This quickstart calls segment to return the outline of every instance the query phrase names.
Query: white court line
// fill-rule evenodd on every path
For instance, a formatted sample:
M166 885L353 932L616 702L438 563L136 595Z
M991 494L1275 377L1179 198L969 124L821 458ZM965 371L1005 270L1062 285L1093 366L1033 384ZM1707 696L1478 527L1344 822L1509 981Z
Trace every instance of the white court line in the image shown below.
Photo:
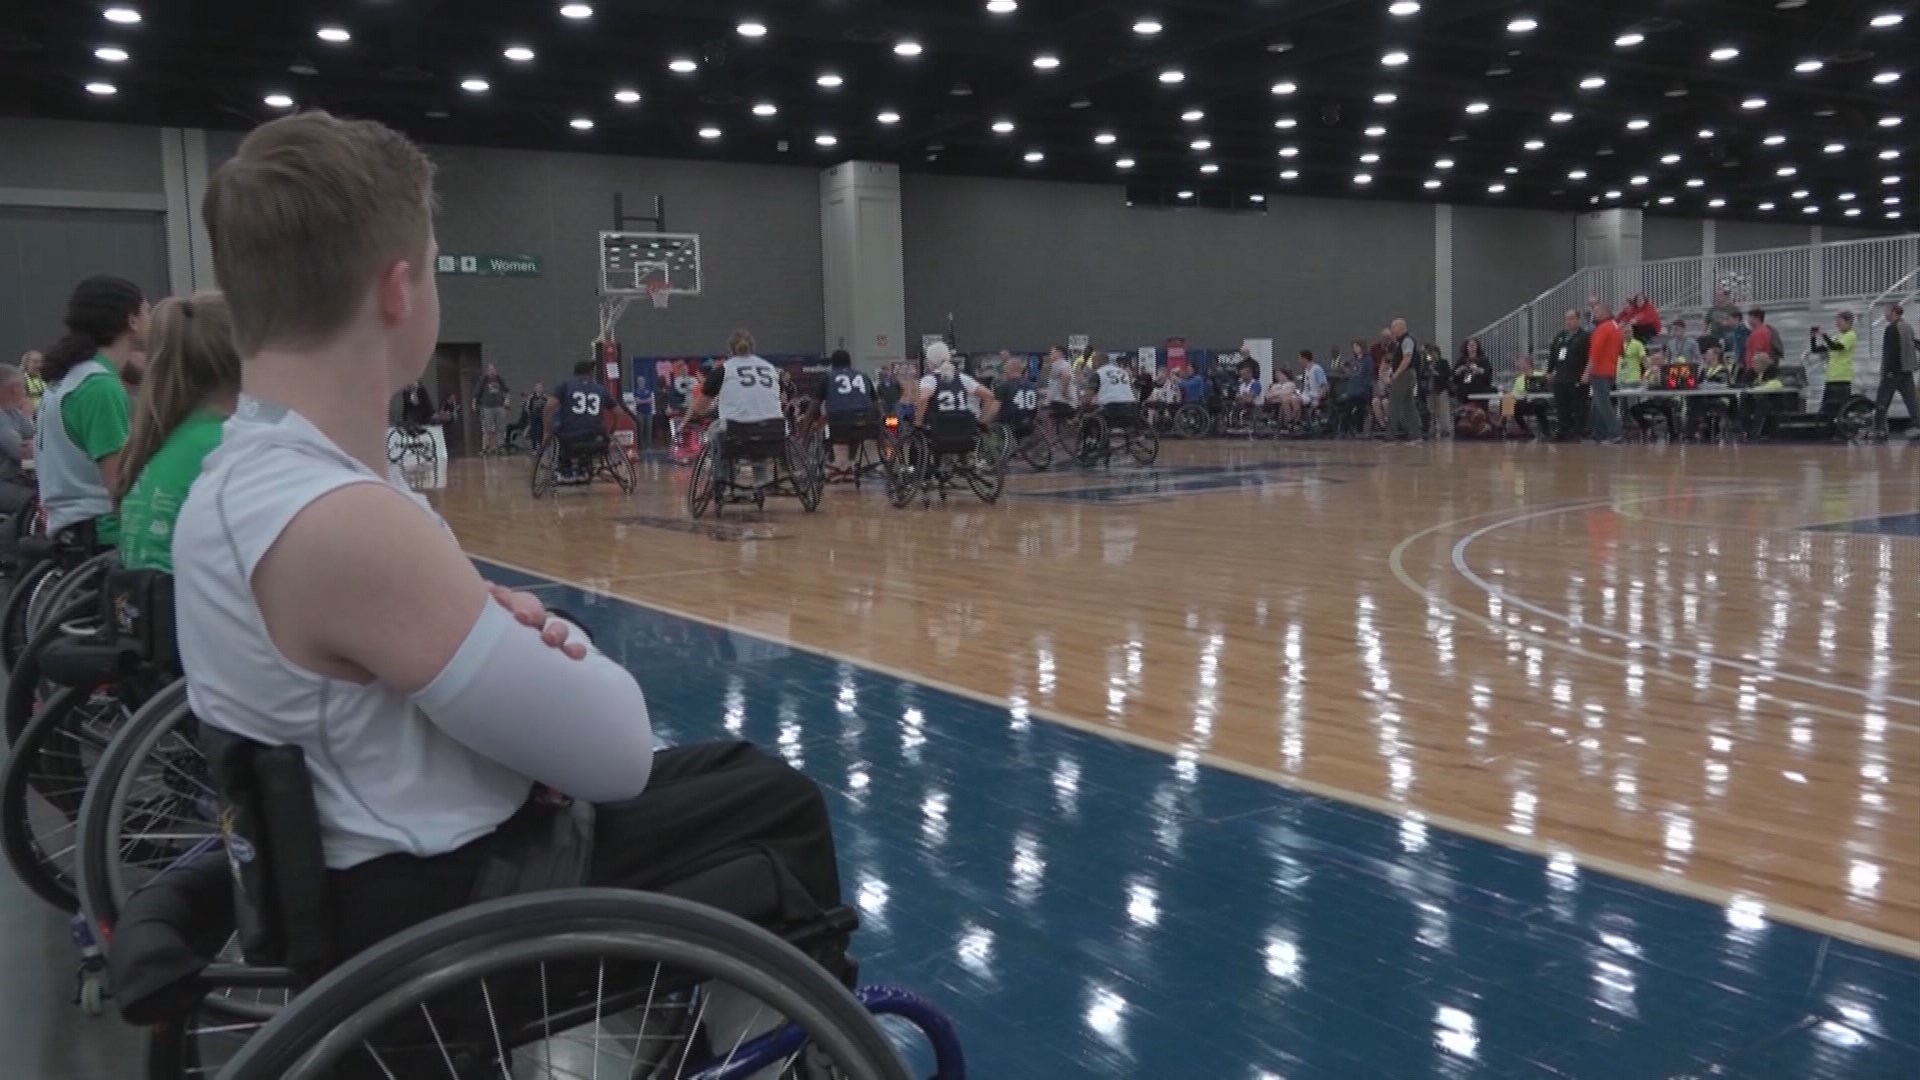
M1080 733L1153 751L1171 759L1189 757L1206 766L1337 803L1357 807L1393 820L1414 821L1488 844L1546 859L1564 857L1590 870L1657 890L1724 908L1737 900L1762 903L1765 917L1822 935L1920 961L1920 938L1908 938L1682 877L1545 841L1247 763L1209 751L1199 752L1129 731L1089 722L1044 706L1025 703L1028 715ZM722 621L654 601L623 596L495 558L472 557L546 581L561 583L613 601L751 637L997 708L1012 708L1008 699L862 658L846 655L757 630L737 628ZM1418 593L1410 578L1400 579Z
M1625 633L1541 606L1479 575L1465 557L1472 544L1491 533L1542 518L1560 516L1579 507L1545 509L1498 520L1472 532L1458 540L1451 549L1451 561L1457 573L1487 594L1498 597L1504 602L1575 629L1667 655L1687 658L1773 679L1789 681L1847 696L1860 696L1875 705L1893 704L1920 708L1920 699L1873 691L1791 671L1735 659ZM1622 504L1673 499L1670 494L1628 501ZM1698 493L1701 498L1742 493L1739 491Z

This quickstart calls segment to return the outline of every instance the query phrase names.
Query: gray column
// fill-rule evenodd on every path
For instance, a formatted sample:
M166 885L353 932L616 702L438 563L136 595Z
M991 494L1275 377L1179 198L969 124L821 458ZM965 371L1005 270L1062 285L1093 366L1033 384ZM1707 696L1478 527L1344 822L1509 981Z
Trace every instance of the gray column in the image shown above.
M1433 336L1434 341L1450 350L1455 339L1453 328L1454 287L1453 274L1453 218L1451 205L1442 203L1435 206L1435 305L1436 319Z
M199 129L162 128L160 132L171 289L177 295L187 295L197 291L217 288L208 240L201 214L201 202L205 194L209 172L205 130Z
M860 369L872 372L882 365L914 354L906 338L901 197L899 169L893 164L851 161L827 169L821 175L821 207L825 325L825 345L828 350L846 348Z
M1582 214L1577 248L1581 267L1597 269L1595 293L1606 304L1616 307L1629 295L1644 289L1639 269L1643 254L1643 212L1635 209L1617 208Z
M1713 219L1703 219L1702 224L1702 250L1700 295L1703 307L1711 307L1718 279L1717 258L1717 225Z
M1823 230L1821 226L1815 225L1810 227L1809 242L1809 266L1808 270L1809 300L1811 306L1817 310L1821 305L1824 297L1824 260L1821 248L1823 241Z

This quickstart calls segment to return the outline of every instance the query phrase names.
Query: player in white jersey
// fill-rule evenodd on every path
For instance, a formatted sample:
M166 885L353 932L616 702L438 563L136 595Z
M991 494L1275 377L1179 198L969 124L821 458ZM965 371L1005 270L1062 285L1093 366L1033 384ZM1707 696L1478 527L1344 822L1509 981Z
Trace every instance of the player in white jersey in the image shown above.
M784 436L786 429L778 368L756 354L754 338L745 329L737 329L730 335L728 360L713 367L696 395L688 416L696 418L717 407L718 416L708 438L748 438ZM756 461L753 466L756 485L770 480L770 466L765 461Z
M1132 373L1110 356L1102 360L1093 373L1090 403L1097 408L1115 430L1124 430L1138 422L1139 406L1134 388Z
M1049 350L1044 375L1046 392L1048 433L1050 438L1057 438L1057 426L1077 411L1080 395L1074 379L1074 368L1064 349L1056 345Z

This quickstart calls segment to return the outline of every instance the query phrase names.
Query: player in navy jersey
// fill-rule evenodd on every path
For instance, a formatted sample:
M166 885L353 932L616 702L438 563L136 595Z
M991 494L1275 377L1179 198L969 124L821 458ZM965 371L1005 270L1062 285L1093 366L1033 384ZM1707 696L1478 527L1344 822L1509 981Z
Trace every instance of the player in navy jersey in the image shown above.
M577 470L571 451L605 437L607 416L614 408L613 399L595 376L595 362L582 360L574 366L572 377L559 384L548 400L544 428L561 444L560 479L567 482L576 479Z
M850 475L856 441L843 437L850 432L860 436L870 432L877 438L881 419L877 406L878 392L873 380L864 373L853 368L850 354L843 348L832 353L829 372L816 391L828 425L829 438L834 448L834 479Z

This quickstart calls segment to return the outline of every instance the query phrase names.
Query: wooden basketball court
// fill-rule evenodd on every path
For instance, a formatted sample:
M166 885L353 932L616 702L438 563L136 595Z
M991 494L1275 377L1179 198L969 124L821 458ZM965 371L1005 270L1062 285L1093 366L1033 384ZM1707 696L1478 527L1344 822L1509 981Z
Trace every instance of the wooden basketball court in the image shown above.
M879 492L834 488L813 517L789 500L692 524L684 512L685 469L645 462L635 498L604 485L534 502L522 460L457 463L436 500L472 554L672 612L762 635L1072 726L1535 854L1554 853L1636 881L1912 956L1920 949L1920 632L1920 462L1912 448L1613 448L1459 445L1432 447L1171 443L1155 468L1020 474L996 507L962 494L932 509L891 510Z

